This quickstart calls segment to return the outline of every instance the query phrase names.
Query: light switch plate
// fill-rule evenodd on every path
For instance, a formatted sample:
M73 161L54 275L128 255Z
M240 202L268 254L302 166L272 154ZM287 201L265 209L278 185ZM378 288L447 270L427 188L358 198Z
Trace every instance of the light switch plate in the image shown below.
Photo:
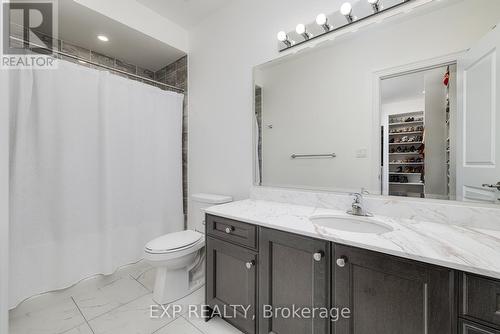
M356 150L356 158L367 158L368 152L366 148L363 148Z

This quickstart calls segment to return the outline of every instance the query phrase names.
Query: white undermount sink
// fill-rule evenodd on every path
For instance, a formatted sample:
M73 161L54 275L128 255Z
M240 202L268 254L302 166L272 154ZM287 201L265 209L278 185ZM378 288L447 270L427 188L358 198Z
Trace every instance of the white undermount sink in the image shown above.
M319 227L346 232L376 234L381 234L393 231L392 227L379 221L375 218L371 217L353 216L346 214L342 215L316 215L310 217L311 222Z

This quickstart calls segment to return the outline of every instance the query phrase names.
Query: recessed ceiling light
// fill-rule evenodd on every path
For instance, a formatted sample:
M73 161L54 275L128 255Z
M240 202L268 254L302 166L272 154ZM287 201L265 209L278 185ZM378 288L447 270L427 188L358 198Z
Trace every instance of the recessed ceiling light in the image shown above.
M97 37L100 41L107 42L109 41L109 38L107 36L103 35L98 35Z

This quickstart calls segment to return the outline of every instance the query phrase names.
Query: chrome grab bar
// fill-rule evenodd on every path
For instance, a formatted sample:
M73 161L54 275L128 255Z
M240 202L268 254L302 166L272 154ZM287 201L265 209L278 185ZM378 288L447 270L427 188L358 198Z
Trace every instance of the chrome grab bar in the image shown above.
M335 158L337 154L333 153L329 153L331 154L292 154L291 157L292 159L303 158Z

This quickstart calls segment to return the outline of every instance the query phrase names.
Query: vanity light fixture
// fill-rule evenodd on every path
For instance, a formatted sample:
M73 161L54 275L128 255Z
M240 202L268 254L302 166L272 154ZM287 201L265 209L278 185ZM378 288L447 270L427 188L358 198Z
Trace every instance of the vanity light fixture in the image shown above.
M312 34L308 33L304 24L298 24L296 27L296 33L300 35L305 39L303 40L309 40L312 36Z
M343 0L345 1L337 12L330 15L337 17L339 13L346 18L347 23L337 20L329 22L329 18L330 14L321 13L317 15L315 23L320 27L316 28L313 23L309 24L305 24L301 23L297 25L295 31L291 32L281 31L276 35L279 41L278 47L280 52L284 51L312 40L338 31L367 19L372 18L401 6L402 7L416 0L392 0L385 2L378 0L363 0L365 9L367 4L372 6L372 10L360 10L358 16L354 15L354 11L358 12L354 7L351 0ZM294 40L290 39L288 35L293 36L297 33L301 38ZM314 35L311 32L307 31L307 27L317 31ZM398 12L405 12L405 9L402 9ZM408 10L413 9L408 6ZM437 0L428 0L432 2ZM374 18L374 22L378 21ZM382 21L381 18L378 22Z
M316 19L316 23L323 28L325 32L329 32L333 28L332 26L328 24L328 20L327 16L323 13L322 13L318 15Z
M345 17L348 22L348 23L352 23L354 20L354 18L352 14L352 5L348 2L344 2L346 3L343 3L340 9L340 13Z
M294 45L294 42L289 39L288 35L284 31L280 31L277 35L277 38L278 40L286 45L286 47L290 47Z
M371 3L372 8L374 12L374 13L378 13L380 10L380 4L379 6L380 0L367 0L370 5Z

